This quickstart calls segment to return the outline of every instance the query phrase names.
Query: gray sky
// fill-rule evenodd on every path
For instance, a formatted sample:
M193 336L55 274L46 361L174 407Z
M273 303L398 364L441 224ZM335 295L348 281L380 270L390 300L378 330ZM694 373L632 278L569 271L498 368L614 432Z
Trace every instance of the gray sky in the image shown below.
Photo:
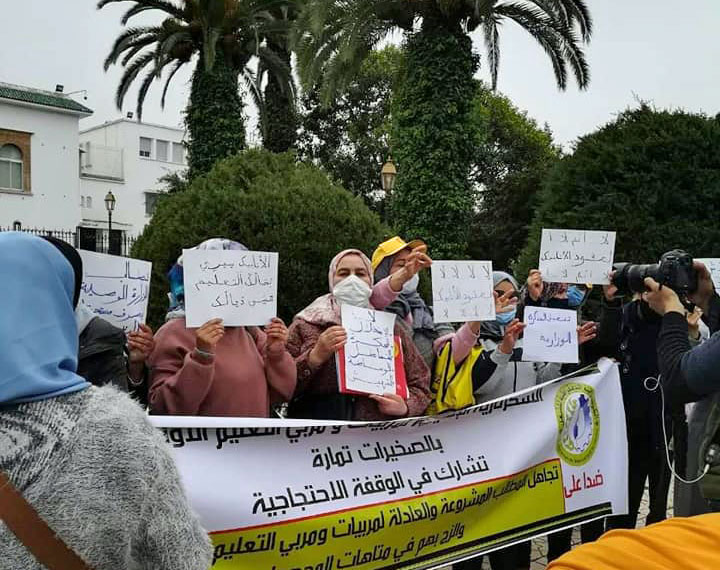
M592 78L589 90L580 92L574 84L564 93L557 90L549 62L540 48L521 29L509 22L501 31L501 60L499 89L541 123L548 122L558 141L565 145L611 120L620 111L635 104L636 96L661 108L681 108L713 114L720 112L720 43L716 34L720 26L720 2L716 0L695 0L681 3L676 0L588 0L595 22L595 33L588 52ZM66 92L88 89L87 105L95 111L94 116L84 121L83 127L119 117L113 97L121 69L113 68L105 74L101 64L120 29L119 18L130 3L107 7L98 13L95 0L3 0L3 15L0 21L0 81L53 90L56 83L64 84ZM143 115L146 121L180 126L187 94L190 69L176 75L164 112L160 107L161 82L154 85L146 101ZM126 99L124 111L134 110L136 90L132 90ZM136 19L135 25L147 23L153 19L144 16ZM476 46L482 55L483 45L478 36ZM482 76L488 68L483 60Z

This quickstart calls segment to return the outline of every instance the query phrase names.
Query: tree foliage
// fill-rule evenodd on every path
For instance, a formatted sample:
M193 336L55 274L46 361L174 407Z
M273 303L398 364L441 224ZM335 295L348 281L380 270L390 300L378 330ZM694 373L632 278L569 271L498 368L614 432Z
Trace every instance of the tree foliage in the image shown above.
M206 175L195 179L185 191L169 195L159 202L155 215L133 248L133 256L153 261L153 271L149 317L154 325L161 324L167 307L167 272L184 248L191 247L210 237L224 237L239 241L254 250L278 251L280 256L279 313L287 321L317 296L327 293L327 274L329 261L340 250L351 246L370 252L388 233L377 217L358 198L331 182L323 172L315 166L297 163L291 154L275 154L262 150L250 150L220 162Z
M410 36L406 42L404 63L393 105L393 130L392 143L398 166L398 177L391 204L392 220L399 233L408 239L417 237L426 240L435 257L452 259L465 256L474 199L469 177L473 153L473 130L469 116L475 89L474 75L477 61L472 52L471 40L464 34L434 33L432 27Z
M468 252L472 259L491 259L496 268L508 268L517 257L525 244L536 205L536 195L549 170L560 158L560 149L553 144L552 135L547 129L542 129L524 112L517 109L507 97L492 91L485 85L478 81L471 114L475 140L471 181L479 190L478 205L474 214Z
M368 205L378 211L384 211L384 198L380 178L381 167L390 155L389 136L392 92L397 79L402 58L402 51L393 45L369 55L355 78L329 106L321 104L318 91L314 90L304 96L301 135L299 141L299 152L302 159L311 161L323 167L339 183L354 194L363 197Z
M613 230L618 231L615 260L654 264L665 251L679 247L698 257L720 256L720 227L717 222L720 212L720 119L678 111L657 111L643 104L639 109L625 111L613 122L593 133L581 138L574 153L562 159L552 170L540 194L541 202L526 245L516 267L519 275L538 264L540 234L543 227Z

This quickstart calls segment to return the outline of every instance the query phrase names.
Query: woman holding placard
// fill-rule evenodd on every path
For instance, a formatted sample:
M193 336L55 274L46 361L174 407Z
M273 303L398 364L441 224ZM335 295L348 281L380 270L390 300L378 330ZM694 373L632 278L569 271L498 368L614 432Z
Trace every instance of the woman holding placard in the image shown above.
M283 322L276 318L263 330L256 327L225 327L220 319L213 319L196 329L187 328L185 320L184 293L184 277L181 257L169 272L171 306L166 323L156 334L156 347L150 359L154 375L149 398L152 413L166 415L232 416L237 417L268 417L272 399L287 401L294 391L296 382L296 367L286 348L287 329ZM210 239L198 245L197 249L220 250L248 250L242 244L226 239Z
M422 415L429 402L430 372L411 339L401 326L396 323L394 335L400 338L403 353L404 371L408 389L408 398L404 399L396 394L364 395L339 394L336 355L346 344L347 334L341 323L341 304L370 308L374 282L370 260L360 250L350 249L338 254L331 262L328 276L330 293L319 298L297 315L290 328L288 346L297 366L298 381L295 399L290 408L290 416L315 419L379 420L397 417Z

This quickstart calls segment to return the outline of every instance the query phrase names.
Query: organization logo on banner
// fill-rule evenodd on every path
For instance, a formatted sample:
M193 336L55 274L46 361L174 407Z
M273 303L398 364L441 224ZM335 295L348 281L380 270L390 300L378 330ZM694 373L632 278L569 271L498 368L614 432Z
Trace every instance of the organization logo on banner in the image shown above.
M555 408L558 425L557 452L561 459L568 464L574 466L581 466L586 464L593 456L598 444L600 428L599 413L596 401L594 388L586 384L570 382L560 387L555 396Z

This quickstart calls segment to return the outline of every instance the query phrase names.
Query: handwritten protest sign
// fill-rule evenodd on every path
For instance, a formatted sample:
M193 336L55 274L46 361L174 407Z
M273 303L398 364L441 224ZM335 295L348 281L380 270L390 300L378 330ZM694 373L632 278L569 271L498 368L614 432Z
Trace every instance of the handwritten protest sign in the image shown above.
M79 303L84 306L91 312L128 332L136 330L139 324L144 323L146 319L149 294L149 288L152 264L146 261L81 250L79 250L83 263L83 278Z
M695 260L701 262L707 267L711 275L716 291L720 291L720 258L702 258L700 259Z
M342 323L348 335L347 342L344 348L344 387L346 391L375 394L397 393L395 369L394 335L395 314L357 307L344 304L341 308Z
M432 268L432 282L434 319L435 323L478 321L490 321L496 318L493 293L492 266L491 261L434 261Z
M577 325L577 313L571 310L553 309L538 307L526 307L524 315L525 328L523 340L523 360L536 362L575 363L579 362L579 355Z
M593 231L577 230L543 229L540 253L539 268L545 282L557 282L583 284L609 284L608 274L612 271L616 234L610 231Z
M185 302L187 326L197 327L214 318L221 318L226 326L265 326L277 313L278 253L225 250L184 250L183 258Z
M606 359L569 377L469 408L433 417L407 418L375 423L276 419L149 416L150 421L165 432L191 504L214 543L213 570L287 570L291 569L424 570L438 568L512 544L613 514L627 513L627 440L617 364ZM471 437L467 434L503 434L499 437Z

